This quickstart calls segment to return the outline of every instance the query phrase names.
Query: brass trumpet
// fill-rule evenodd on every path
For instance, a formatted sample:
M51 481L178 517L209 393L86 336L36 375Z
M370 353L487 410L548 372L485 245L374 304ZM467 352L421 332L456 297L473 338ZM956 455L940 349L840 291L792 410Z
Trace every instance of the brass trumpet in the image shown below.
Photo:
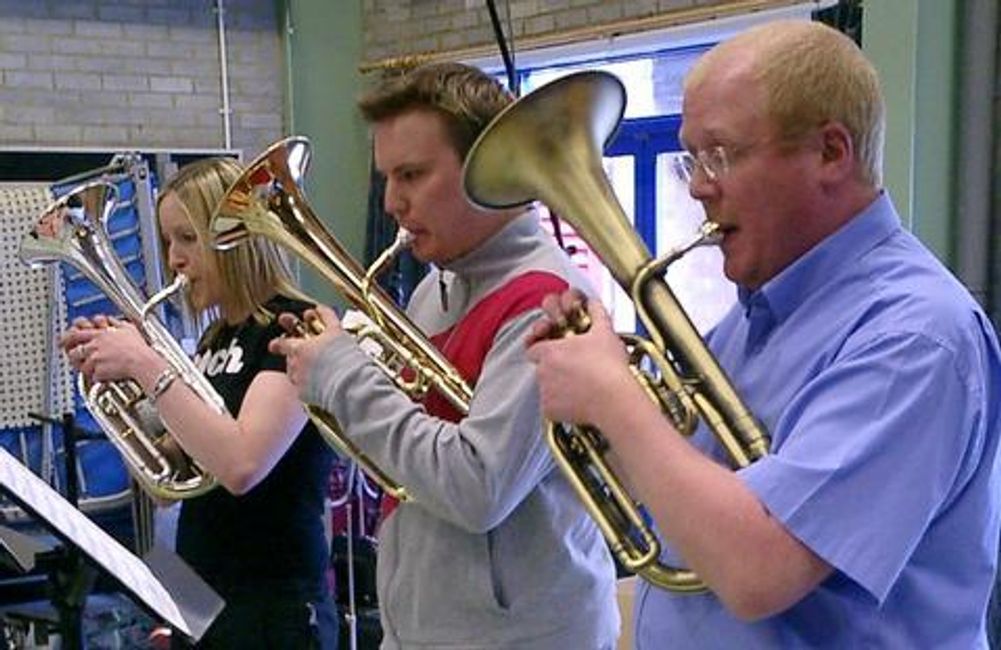
M223 400L187 355L153 311L158 304L183 288L187 278L179 275L174 282L147 301L141 294L117 256L107 234L107 222L117 202L117 187L101 179L82 184L45 209L33 229L22 240L19 251L21 261L33 267L56 262L64 262L77 269L107 295L142 334L148 344L162 356L178 375L210 408L219 413L228 413ZM140 386L133 380L91 383L81 372L77 377L78 389L89 411L120 453L139 484L152 496L170 500L190 498L203 494L216 486L216 480L187 455L166 445L170 437L169 431L148 403Z
M223 250L236 246L251 234L262 236L295 253L333 284L340 294L368 319L365 324L344 329L358 340L380 368L414 401L421 400L433 388L463 414L468 413L472 390L458 372L375 281L385 266L409 244L409 236L401 230L392 246L381 254L368 270L363 268L325 228L309 205L301 184L310 158L309 141L302 137L291 137L275 143L249 165L241 177L229 188L217 207L209 226L216 248ZM315 405L306 405L307 412L329 444L351 457L389 494L402 501L410 499L406 489L375 464L344 434L333 415ZM305 323L296 334L307 336L316 323Z
M745 466L768 453L768 436L744 404L662 277L665 267L695 247L715 241L715 224L706 224L696 239L660 260L654 260L624 214L601 167L601 150L624 116L625 90L616 76L592 70L563 77L528 94L499 114L479 137L465 160L464 185L468 198L482 207L506 208L539 199L566 219L604 262L617 282L629 293L650 340L630 336L625 340L631 356L631 368L648 395L663 408L681 434L690 434L701 416L737 467ZM661 546L635 502L604 458L609 445L594 427L549 426L547 435L551 451L623 565L661 588L684 592L701 591L705 585L690 571L668 567L659 562ZM658 372L642 371L644 359L649 359Z

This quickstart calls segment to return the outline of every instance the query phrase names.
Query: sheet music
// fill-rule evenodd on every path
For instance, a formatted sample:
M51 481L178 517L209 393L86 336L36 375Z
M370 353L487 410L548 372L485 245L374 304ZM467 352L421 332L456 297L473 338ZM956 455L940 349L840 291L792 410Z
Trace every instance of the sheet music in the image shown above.
M174 599L142 561L82 513L68 504L64 498L12 456L6 449L0 446L0 486L9 491L10 495L24 507L41 517L61 535L80 548L84 554L115 577L143 603L179 631L191 637L191 631Z

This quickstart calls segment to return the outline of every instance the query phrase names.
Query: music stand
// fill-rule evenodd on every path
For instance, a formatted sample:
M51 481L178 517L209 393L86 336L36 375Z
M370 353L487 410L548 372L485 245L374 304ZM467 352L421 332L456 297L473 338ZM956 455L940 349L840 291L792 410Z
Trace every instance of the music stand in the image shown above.
M0 488L22 507L49 527L66 545L52 564L54 582L62 593L54 595L53 603L59 611L61 631L65 642L81 644L81 618L84 601L95 576L94 564L104 570L117 580L138 604L185 636L197 642L224 606L223 600L174 553L155 547L142 561L67 501L2 447L0 447Z
M32 571L35 567L37 555L51 550L52 545L44 542L34 537L5 526L0 525L0 563L24 573Z

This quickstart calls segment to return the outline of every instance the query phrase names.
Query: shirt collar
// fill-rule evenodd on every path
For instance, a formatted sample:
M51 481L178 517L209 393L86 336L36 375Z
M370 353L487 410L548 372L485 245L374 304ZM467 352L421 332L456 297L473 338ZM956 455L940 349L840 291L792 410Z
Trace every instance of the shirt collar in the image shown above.
M851 262L857 260L895 231L901 228L899 219L891 200L885 191L881 191L878 197L861 212L790 265L756 291L738 287L738 298L747 317L755 310L765 307L771 312L773 324L779 324L808 297L815 294L854 266Z
M518 259L531 245L540 228L538 215L532 208L514 218L475 249L443 266L448 270L471 281L484 277L491 277L516 264Z

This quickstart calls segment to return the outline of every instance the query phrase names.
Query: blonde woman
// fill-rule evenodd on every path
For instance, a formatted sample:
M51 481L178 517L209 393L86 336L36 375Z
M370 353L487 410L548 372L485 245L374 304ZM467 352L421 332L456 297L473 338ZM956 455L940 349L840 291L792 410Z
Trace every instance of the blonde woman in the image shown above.
M334 454L309 422L292 384L284 373L284 359L267 351L269 341L282 333L274 317L283 312L300 313L312 304L295 288L281 252L271 243L257 237L223 254L210 248L207 227L213 209L225 190L243 172L239 164L229 158L211 158L187 165L161 190L157 212L166 261L172 273L186 275L190 282L186 299L195 310L212 318L198 346L194 361L223 398L232 416L213 413L182 381L174 380L165 360L146 344L133 325L105 317L76 321L60 341L74 366L98 381L134 378L149 396L180 447L217 478L222 487L182 503L177 536L177 551L226 601L226 607L197 647L204 648L336 648L337 622L325 579L329 556L322 524L324 493Z

